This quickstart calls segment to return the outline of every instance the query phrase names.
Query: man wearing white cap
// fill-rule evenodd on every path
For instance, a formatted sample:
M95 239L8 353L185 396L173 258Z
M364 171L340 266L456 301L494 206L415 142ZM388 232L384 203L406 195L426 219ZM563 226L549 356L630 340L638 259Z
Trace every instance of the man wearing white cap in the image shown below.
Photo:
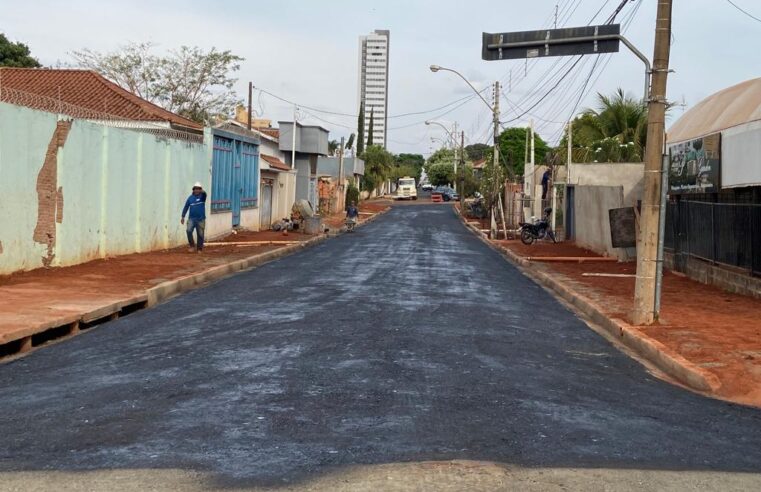
M186 200L182 213L181 224L185 224L185 215L188 214L188 220L186 229L190 252L196 251L199 253L203 250L205 222L205 205L207 194L204 190L200 182L196 182L193 186L192 193ZM194 241L193 233L195 229L198 241Z

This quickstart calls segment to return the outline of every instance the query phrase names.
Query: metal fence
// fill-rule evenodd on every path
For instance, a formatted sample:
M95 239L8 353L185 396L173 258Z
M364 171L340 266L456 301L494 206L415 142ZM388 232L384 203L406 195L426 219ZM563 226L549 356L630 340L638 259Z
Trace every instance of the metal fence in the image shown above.
M156 123L132 120L103 111L98 111L64 102L59 99L10 88L0 85L0 101L37 110L61 115L76 119L80 119L107 126L115 127L152 134L158 137L177 139L197 143L203 143L203 134L183 131L170 128L160 121Z
M674 252L675 268L679 271L684 271L686 267L686 259L690 256L747 270L753 275L761 276L761 204L716 203L695 201L669 202L666 215L665 247Z

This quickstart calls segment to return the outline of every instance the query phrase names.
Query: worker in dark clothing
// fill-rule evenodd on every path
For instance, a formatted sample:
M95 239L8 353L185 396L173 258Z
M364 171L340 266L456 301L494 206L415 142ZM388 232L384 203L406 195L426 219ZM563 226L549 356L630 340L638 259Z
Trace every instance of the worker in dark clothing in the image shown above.
M549 168L544 172L541 182L542 190L542 200L546 200L547 198L547 194L548 190L549 182L551 178L551 172Z
M188 214L188 220L186 229L190 252L196 251L199 253L203 250L204 240L205 220L206 216L205 211L205 206L207 195L200 182L196 182L193 186L192 193L186 200L182 213L181 224L185 224L185 215ZM193 233L195 229L197 241L194 241Z

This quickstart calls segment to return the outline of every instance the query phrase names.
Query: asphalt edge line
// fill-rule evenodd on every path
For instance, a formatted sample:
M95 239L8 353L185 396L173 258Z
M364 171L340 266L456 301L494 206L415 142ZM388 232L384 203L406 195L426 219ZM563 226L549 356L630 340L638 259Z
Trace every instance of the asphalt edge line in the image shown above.
M718 397L717 393L722 385L718 377L668 349L665 345L653 339L622 320L608 317L593 301L564 285L547 273L540 270L537 265L519 256L507 248L494 244L477 228L468 223L462 215L457 213L464 225L493 250L497 252L526 276L536 283L550 291L579 313L587 317L602 328L608 335L665 374L673 378L679 383L693 390Z

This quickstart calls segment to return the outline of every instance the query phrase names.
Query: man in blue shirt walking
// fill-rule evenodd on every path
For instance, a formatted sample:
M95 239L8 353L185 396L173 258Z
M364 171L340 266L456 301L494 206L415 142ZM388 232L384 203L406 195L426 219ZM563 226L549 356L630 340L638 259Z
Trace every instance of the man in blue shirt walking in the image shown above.
M190 252L196 251L199 253L203 250L205 223L205 205L207 194L204 190L200 182L196 182L193 186L192 193L186 200L182 213L181 224L185 224L185 215L188 214L188 220L186 229ZM194 243L193 231L196 230L197 240Z

